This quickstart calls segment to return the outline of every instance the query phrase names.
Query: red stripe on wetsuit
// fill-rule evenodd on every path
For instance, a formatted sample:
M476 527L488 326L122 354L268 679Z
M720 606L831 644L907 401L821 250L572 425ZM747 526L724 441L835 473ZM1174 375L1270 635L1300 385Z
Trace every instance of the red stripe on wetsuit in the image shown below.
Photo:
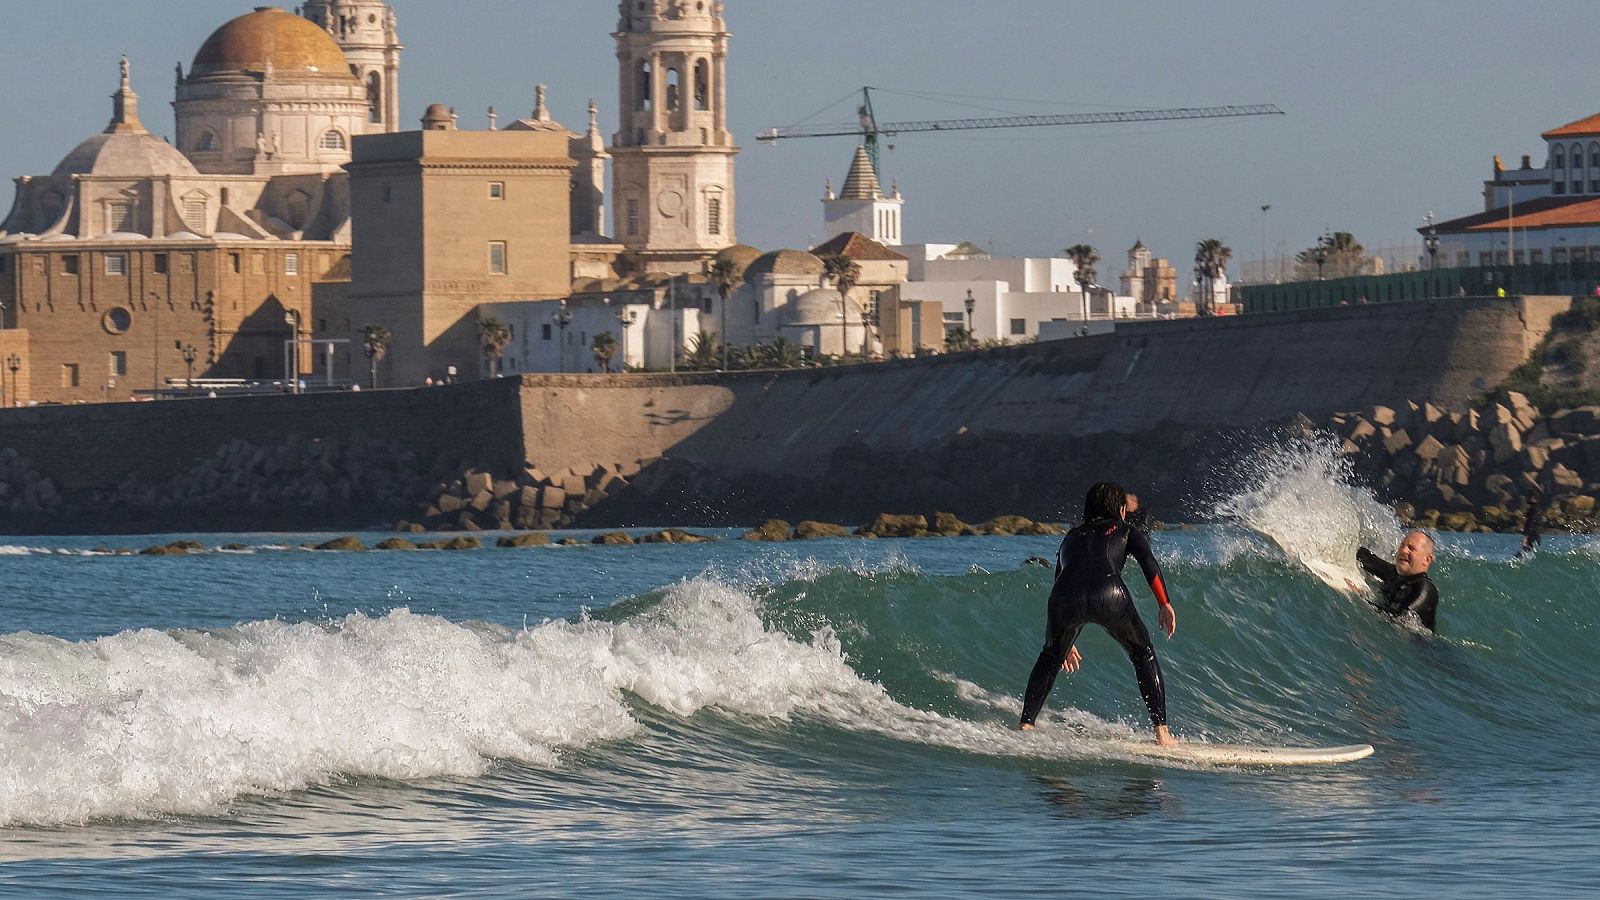
M1161 606L1169 606L1170 602L1165 589L1161 575L1156 575L1151 582L1151 588L1158 601Z

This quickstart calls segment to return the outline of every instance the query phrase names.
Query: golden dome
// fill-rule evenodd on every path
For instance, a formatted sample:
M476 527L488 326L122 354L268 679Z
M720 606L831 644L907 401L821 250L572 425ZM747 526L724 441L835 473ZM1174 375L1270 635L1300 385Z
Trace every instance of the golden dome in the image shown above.
M194 58L191 75L201 76L221 73L264 72L270 69L274 75L352 77L347 60L336 41L321 28L308 20L277 7L257 7L255 11L238 17L221 26L206 40Z

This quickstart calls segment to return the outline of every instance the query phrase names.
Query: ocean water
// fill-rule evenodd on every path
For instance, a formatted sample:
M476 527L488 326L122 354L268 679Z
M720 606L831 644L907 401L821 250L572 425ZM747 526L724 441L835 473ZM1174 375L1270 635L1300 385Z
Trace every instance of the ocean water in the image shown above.
M94 555L106 538L3 538L0 565L0 892L19 895L860 897L865 896L1569 896L1595 891L1600 792L1593 788L1600 709L1595 647L1600 541L1552 536L1534 559L1515 560L1512 536L1441 535L1434 574L1444 597L1437 638L1387 619L1338 589L1357 542L1391 552L1402 532L1382 508L1351 487L1324 448L1292 447L1266 459L1217 509L1227 522L1153 537L1179 614L1176 639L1158 638L1174 730L1182 739L1291 746L1373 743L1373 758L1333 767L1259 769L1152 764L1125 751L1149 732L1128 661L1101 631L1085 630L1083 671L1059 680L1037 732L1014 731L1022 687L1041 640L1049 571L1022 561L1054 554L1054 538L949 538L352 554L273 549L311 536L204 536L212 547L234 539L254 549L159 558ZM1133 566L1127 576L1148 622L1155 609ZM116 540L138 548L171 536Z

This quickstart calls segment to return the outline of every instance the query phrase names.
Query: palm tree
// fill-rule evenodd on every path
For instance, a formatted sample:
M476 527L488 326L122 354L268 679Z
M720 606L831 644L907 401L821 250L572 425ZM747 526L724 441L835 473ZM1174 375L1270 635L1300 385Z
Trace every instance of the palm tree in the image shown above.
M611 362L617 353L617 342L615 336L610 332L604 331L596 334L592 340L591 351L597 366L605 373L609 373Z
M377 370L378 364L386 355L387 350L392 340L392 335L389 329L379 324L370 323L363 327L363 346L366 354L369 358L370 387L375 390L377 386Z
M1074 263L1076 280L1084 297L1084 319L1086 323L1089 316L1089 293L1096 275L1095 265L1102 258L1091 245L1080 243L1067 248L1063 252Z
M1215 291L1214 286L1216 278L1224 273L1232 251L1218 239L1206 239L1196 243L1195 270L1202 287L1202 296L1197 299L1197 315L1208 316L1215 314L1214 303Z
M957 325L946 328L944 347L946 352L955 352L965 349L969 349L972 342L970 334L965 327Z
M728 259L716 259L709 269L709 277L721 300L720 318L721 352L722 368L728 368L727 323L727 312L729 300L743 282L743 273L733 261Z
M700 330L689 336L689 350L684 359L684 364L687 368L695 370L710 370L716 368L718 361L718 349L716 336L704 330Z
M512 337L511 329L493 317L480 319L479 330L481 347L488 365L491 378L498 373L498 364L507 346L511 343Z
M1296 278L1302 280L1330 276L1334 278L1348 277L1365 273L1370 264L1364 248L1350 232L1330 232L1321 236L1313 246L1299 252L1296 257Z
M835 287L841 297L841 340L842 356L848 358L848 336L847 327L848 293L859 282L861 275L861 268L850 256L841 253L828 256L823 259L826 275L834 280Z

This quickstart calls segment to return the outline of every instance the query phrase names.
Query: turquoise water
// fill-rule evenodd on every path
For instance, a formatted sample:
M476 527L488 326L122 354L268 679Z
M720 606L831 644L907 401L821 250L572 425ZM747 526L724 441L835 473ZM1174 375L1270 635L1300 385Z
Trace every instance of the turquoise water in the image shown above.
M1513 562L1514 537L1442 535L1435 576L1445 596L1438 638L1390 622L1312 573L1344 565L1343 547L1400 537L1368 501L1303 468L1233 501L1239 524L1155 535L1179 617L1177 638L1159 641L1175 733L1186 739L1296 746L1371 742L1373 758L1326 768L1256 770L1152 765L1118 748L1148 733L1130 667L1112 640L1090 628L1082 642L1085 670L1059 681L1037 733L1014 731L1018 695L1040 644L1048 571L1020 563L1055 552L1052 538L978 538L346 554L264 549L157 558L87 555L103 538L5 538L0 560L0 890L21 893L304 895L698 896L1039 895L1287 896L1554 895L1592 892L1600 801L1592 785L1600 702L1595 683L1596 540L1553 536L1536 559ZM206 536L264 548L282 535ZM1148 621L1154 608L1142 584L1134 589Z

